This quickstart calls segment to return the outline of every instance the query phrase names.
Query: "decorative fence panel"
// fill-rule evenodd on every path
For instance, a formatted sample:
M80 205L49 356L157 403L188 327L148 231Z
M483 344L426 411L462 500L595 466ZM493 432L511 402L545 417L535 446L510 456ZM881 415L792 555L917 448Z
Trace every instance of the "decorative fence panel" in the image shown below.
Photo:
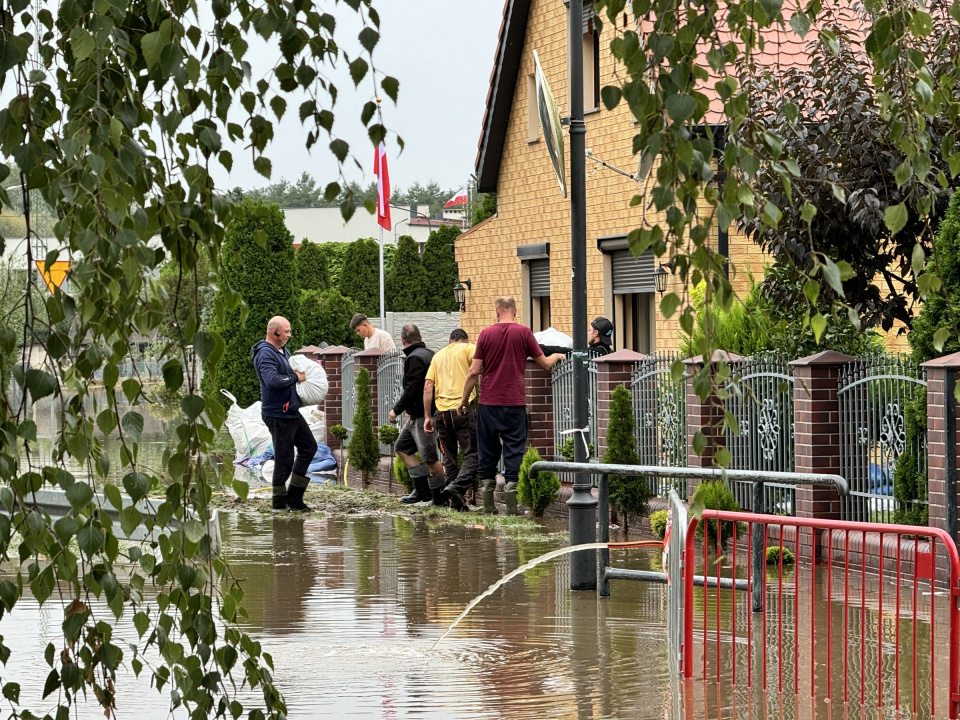
M377 374L378 402L378 425L389 424L389 414L402 394L403 370L403 362L405 357L399 350L382 354L378 359ZM380 443L380 451L382 455L389 455L391 451L391 446Z
M880 355L856 360L842 369L838 379L838 402L840 417L840 473L849 482L850 494L841 499L841 518L861 522L904 522L903 514L912 510L922 510L927 503L924 481L921 496L901 503L894 496L894 475L898 462L915 464L915 476L926 478L926 436L924 422L914 437L908 439L906 415L908 406L916 402L925 403L926 372L904 356L886 356Z
M636 432L639 458L642 465L655 465L675 467L685 467L687 463L686 431L686 379L682 375L675 382L671 369L672 365L681 358L676 353L657 353L637 363L632 374L630 387L636 426ZM676 489L680 497L686 497L686 481L682 479L662 478L649 478L652 493L665 498L670 489Z
M352 434L355 409L356 390L355 385L355 371L354 354L358 351L351 349L346 351L342 358L341 365L342 413L342 425Z
M572 359L567 358L555 365L551 374L553 414L554 456L559 457L561 448L571 437L575 443L580 441L573 415L574 389ZM587 438L588 446L592 446L591 456L596 453L598 431L596 415L597 399L598 371L594 363L588 363L588 407ZM573 482L574 478L571 473L563 473L560 478L565 482Z
M793 422L794 416L794 378L786 356L778 353L761 353L740 361L735 368L735 375L724 387L731 395L725 402L726 410L735 416L739 432L726 431L726 447L732 453L731 469L779 472L791 472L795 471ZM732 487L739 505L746 511L788 515L795 515L795 491L793 486L774 483L764 483L764 508L753 508L752 483L736 482Z

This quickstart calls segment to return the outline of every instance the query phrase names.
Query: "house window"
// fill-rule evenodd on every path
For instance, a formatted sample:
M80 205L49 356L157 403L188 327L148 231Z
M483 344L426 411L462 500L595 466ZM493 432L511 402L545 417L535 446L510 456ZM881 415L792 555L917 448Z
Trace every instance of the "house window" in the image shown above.
M591 29L583 34L583 102L585 111L600 108L600 74L599 69L600 63L599 50L600 46L599 33Z
M538 140L540 130L535 75L532 73L527 76L527 111L527 136L528 142L533 142Z
M549 259L537 259L528 261L529 283L529 294L531 311L530 320L530 327L535 333L544 330L551 326L550 285L550 270Z
M614 348L631 350L642 353L650 353L656 350L655 326L656 312L656 299L654 275L654 257L650 250L635 258L629 247L626 236L599 238L597 245L604 256L604 303L605 313L614 326Z

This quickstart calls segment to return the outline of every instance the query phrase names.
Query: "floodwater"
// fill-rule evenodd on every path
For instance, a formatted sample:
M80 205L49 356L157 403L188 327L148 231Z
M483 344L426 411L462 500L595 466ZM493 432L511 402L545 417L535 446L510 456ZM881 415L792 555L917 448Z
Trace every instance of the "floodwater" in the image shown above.
M929 717L930 653L933 646L937 678L937 716L946 716L946 598L940 598L931 646L929 587L918 587L917 623L912 622L912 585L902 591L900 626L894 620L896 589L887 582L881 612L879 582L867 576L863 596L858 572L846 587L836 568L829 583L821 566L815 579L808 570L769 574L767 624L749 612L746 594L721 591L718 612L715 591L694 591L694 680L685 682L669 676L666 637L667 587L614 580L610 599L569 591L568 558L540 565L488 597L434 650L434 643L470 601L505 574L560 544L512 540L479 526L437 528L396 516L319 518L228 511L221 514L224 553L245 591L246 628L274 658L276 682L287 700L290 718L543 718L676 720L745 718L782 719L879 717L877 693L893 706L898 671L904 718L912 708L912 631L917 630L918 717ZM42 658L46 643L58 644L62 609L54 602L41 608L27 598L0 621L0 634L13 651L2 680L21 682L23 706L44 713L54 705L39 696L49 668ZM144 720L186 716L182 710L170 713L168 690L161 694L126 668L118 675L118 717ZM611 552L615 566L660 570L660 553L644 549ZM166 426L157 418L145 423L144 443L162 446ZM76 718L99 718L103 714L93 702L77 711ZM844 649L847 653L849 705L843 705ZM135 640L134 628L121 625L117 635ZM861 627L867 638L863 651L865 673L860 674ZM827 676L831 679L832 702L825 702ZM811 675L820 701L810 702ZM818 639L810 652L810 629Z

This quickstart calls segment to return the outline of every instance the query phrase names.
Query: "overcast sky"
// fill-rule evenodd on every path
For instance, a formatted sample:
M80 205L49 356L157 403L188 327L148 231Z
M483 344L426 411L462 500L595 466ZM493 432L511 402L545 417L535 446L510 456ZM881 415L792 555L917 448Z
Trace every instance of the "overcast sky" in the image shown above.
M444 188L458 189L472 175L502 13L502 0L374 0L381 19L381 39L373 54L379 71L395 76L401 84L397 106L383 95L384 124L403 138L406 147L400 156L395 141L388 148L391 186L405 188L414 182L436 181ZM315 147L309 155L304 148L305 131L298 121L298 101L291 100L268 154L274 164L270 183L283 177L294 181L305 170L323 184L337 179L330 152ZM363 166L362 173L355 166L346 170L348 179L367 184L372 178L373 149L359 120L360 107L374 94L369 76L356 91L345 68L340 69L338 86L341 92L336 108L335 131L347 141ZM247 153L234 149L234 169L229 176L221 169L216 174L217 183L229 187L260 187L268 182L254 171ZM352 49L357 47L356 36L360 27L354 13L342 4L335 12L340 19L337 30L338 42Z

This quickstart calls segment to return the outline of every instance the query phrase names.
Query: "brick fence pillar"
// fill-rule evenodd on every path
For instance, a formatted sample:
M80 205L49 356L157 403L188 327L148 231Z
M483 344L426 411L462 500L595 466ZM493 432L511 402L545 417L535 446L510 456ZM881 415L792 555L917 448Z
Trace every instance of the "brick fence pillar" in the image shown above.
M927 374L927 461L929 526L947 530L947 507L950 502L956 507L958 500L955 492L954 497L947 497L946 479L947 474L948 454L952 454L952 464L955 472L957 467L957 450L960 437L955 431L955 437L949 439L946 434L946 420L947 402L953 403L955 419L958 407L954 397L947 397L946 381L947 371L953 371L955 379L960 372L960 353L956 353L921 364Z
M342 346L331 346L318 352L319 359L325 370L328 382L328 391L324 403L324 407L326 431L326 444L333 449L340 446L340 442L329 433L331 427L342 423L342 394L341 365L343 357L349 348Z
M795 471L801 473L823 473L840 474L840 451L841 423L838 400L838 379L841 368L855 359L849 356L835 351L825 351L790 362L794 379L794 447ZM839 519L841 515L840 496L833 486L797 485L795 493L795 516L822 519ZM800 532L800 557L809 558L810 538L808 529ZM826 554L817 541L817 554L822 557Z
M533 361L528 359L525 374L526 398L528 417L528 445L536 448L544 460L552 460L558 455L554 443L553 392L551 371L539 368Z
M378 405L378 397L377 370L380 357L385 352L378 348L372 348L354 354L355 372L362 368L366 368L370 375L371 407L373 427L375 434L380 424L378 414L379 410Z
M633 371L637 364L649 356L644 355L630 350L624 349L607 355L592 359L597 369L597 407L593 409L596 414L597 437L592 439L595 444L596 458L602 458L607 447L606 442L606 431L608 424L611 399L611 395L615 388L622 385L629 390ZM637 423L641 422L641 418L634 418Z
M715 468L714 458L718 450L725 447L725 434L721 426L724 415L723 402L711 392L703 401L695 391L694 380L705 367L703 355L683 361L686 368L686 406L687 446L687 466L693 468ZM708 365L710 378L714 378L716 370L720 363L735 364L743 358L739 355L718 350L714 354ZM702 433L707 442L701 455L694 450L694 439L698 431ZM689 479L687 483L687 497L691 499L698 483L696 479Z

